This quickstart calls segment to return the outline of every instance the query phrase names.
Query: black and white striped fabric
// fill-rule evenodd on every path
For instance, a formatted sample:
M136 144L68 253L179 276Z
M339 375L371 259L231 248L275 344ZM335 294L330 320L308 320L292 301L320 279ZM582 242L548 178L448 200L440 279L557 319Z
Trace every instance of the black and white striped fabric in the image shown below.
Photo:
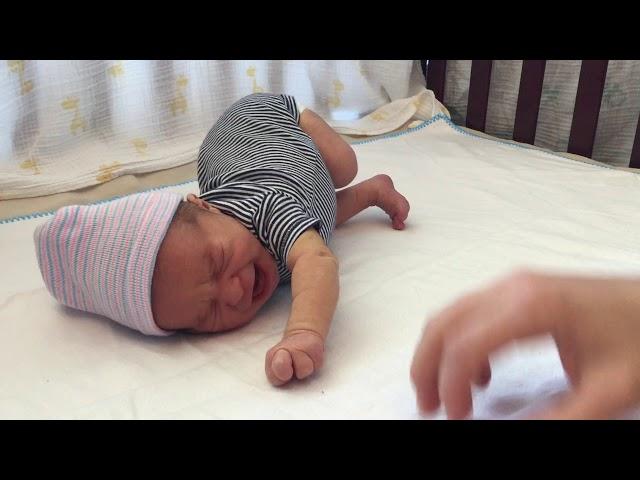
M233 104L219 119L207 135L200 149L197 170L201 198L238 220L257 237L264 247L268 249L277 261L281 282L290 280L291 275L286 266L286 259L293 244L304 231L311 227L316 228L324 241L328 242L335 225L336 213L336 194L331 178L319 151L311 139L299 126L300 110L294 98L288 95L252 94Z

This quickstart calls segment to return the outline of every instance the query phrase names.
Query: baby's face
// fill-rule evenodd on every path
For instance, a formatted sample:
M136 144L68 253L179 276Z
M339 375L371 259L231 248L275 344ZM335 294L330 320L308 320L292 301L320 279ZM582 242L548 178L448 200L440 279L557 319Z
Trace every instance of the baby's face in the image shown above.
M171 225L159 250L152 282L152 312L157 325L164 330L185 330L193 332L217 332L232 329L248 323L271 296L279 283L276 261L251 233L236 220L215 210L200 212L195 223L178 222Z

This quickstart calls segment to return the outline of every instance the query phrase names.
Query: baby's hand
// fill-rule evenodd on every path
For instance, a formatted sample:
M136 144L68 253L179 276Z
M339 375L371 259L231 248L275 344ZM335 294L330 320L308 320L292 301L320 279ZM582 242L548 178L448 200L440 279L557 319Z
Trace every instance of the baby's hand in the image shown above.
M321 368L323 361L324 341L320 335L310 330L297 330L289 333L275 346L268 351L266 355L265 368L266 374L270 382L276 386L283 385L292 379L294 375L299 379L304 379Z

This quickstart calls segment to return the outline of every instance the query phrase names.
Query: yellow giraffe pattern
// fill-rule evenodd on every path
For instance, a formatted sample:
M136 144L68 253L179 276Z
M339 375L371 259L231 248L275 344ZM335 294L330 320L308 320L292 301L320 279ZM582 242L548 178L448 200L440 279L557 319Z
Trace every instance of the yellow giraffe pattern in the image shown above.
M146 141L144 139L140 138L135 138L131 140L131 142L139 155L145 155L147 152L148 145Z
M176 116L179 112L183 114L187 112L188 106L187 98L185 94L186 87L188 83L188 78L183 75L179 75L176 80L177 93L173 100L170 103L170 107L173 115Z
M250 66L246 71L247 76L251 78L252 78L252 89L253 93L264 93L264 89L257 84L256 75L256 70L255 66Z
M75 135L80 128L84 132L86 129L86 122L80 113L79 104L79 99L75 97L68 97L60 103L63 109L73 111L74 114L71 121L70 128L71 133Z
M24 77L25 65L25 60L8 60L7 63L10 70L14 73L18 74L19 79L21 87L21 94L23 95L29 92L33 89L33 83L30 79L25 81Z
M20 163L20 168L27 170L33 170L33 173L37 175L41 173L39 168L37 159L34 157L32 157Z
M366 77L366 72L363 65L362 64L360 60L356 61L356 67L357 67L359 72L362 77Z
M387 114L383 112L377 112L371 115L371 119L375 121L382 121L386 119L387 118Z
M343 90L344 92L344 86L341 81L336 79L333 83L334 87L334 94L329 96L328 101L329 106L333 108L338 108L341 104L341 100L340 95Z
M114 65L110 66L107 70L109 74L110 75L115 78L124 75L124 69L123 62L121 61L117 61Z
M101 183L103 183L113 179L114 178L114 174L117 169L122 163L115 161L110 164L103 164L99 166L99 173L96 177L96 180Z

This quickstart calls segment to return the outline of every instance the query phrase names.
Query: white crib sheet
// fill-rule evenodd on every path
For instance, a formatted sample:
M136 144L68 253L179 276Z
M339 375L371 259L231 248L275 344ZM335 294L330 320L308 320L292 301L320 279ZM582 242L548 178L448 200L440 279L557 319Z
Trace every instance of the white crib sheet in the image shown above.
M406 231L394 231L381 211L370 209L337 230L331 244L341 261L341 297L326 348L326 365L314 378L282 388L271 388L264 374L264 354L279 338L286 321L290 297L288 287L281 287L257 318L246 328L220 335L177 335L171 338L148 338L101 318L59 306L46 291L38 271L31 238L34 227L45 218L31 218L0 225L0 418L59 418L404 419L419 418L408 373L413 350L426 318L460 295L520 266L567 272L640 275L640 186L637 174L576 162L535 150L511 146L466 134L440 115L410 132L356 145L360 168L358 180L382 172L390 174L412 205ZM561 394L567 387L557 354L549 341L513 346L492 358L493 378L490 388L474 393L475 418L516 418ZM183 193L197 190L195 182L168 188ZM628 413L624 418L640 418L638 411ZM441 412L429 418L444 418Z

